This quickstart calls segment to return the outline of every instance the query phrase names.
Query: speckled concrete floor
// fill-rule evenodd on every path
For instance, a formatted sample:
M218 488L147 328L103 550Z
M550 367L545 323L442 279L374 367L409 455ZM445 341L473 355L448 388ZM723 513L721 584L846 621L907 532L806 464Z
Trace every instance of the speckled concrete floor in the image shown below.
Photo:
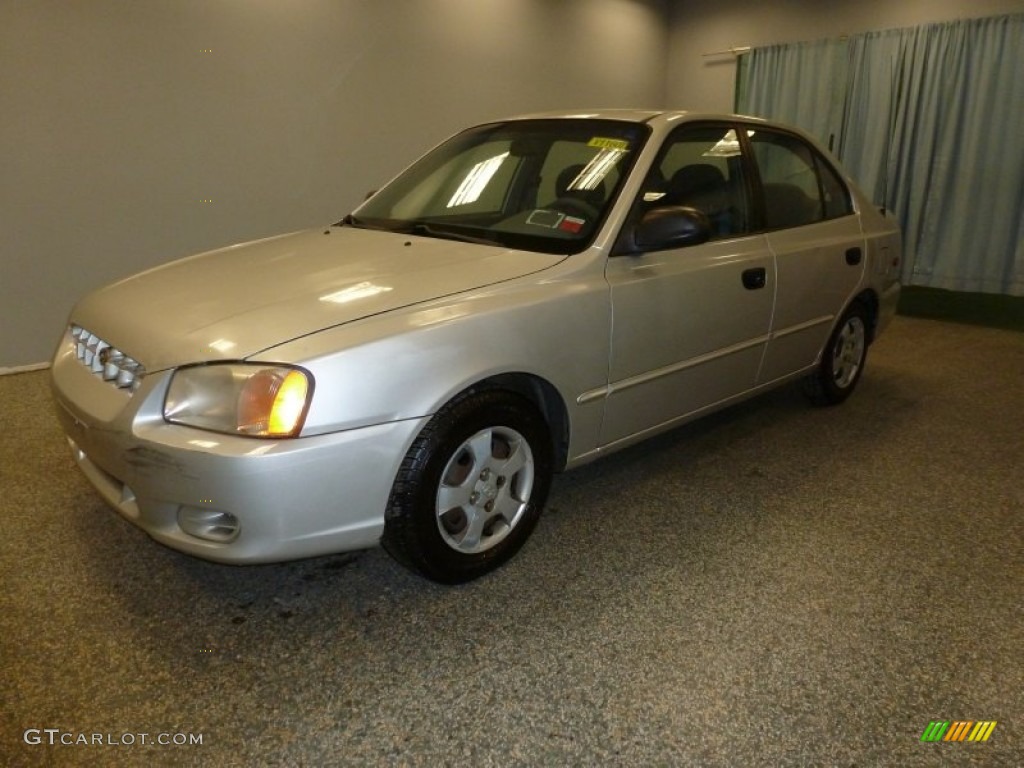
M239 568L203 563L162 548L105 507L73 467L53 417L43 373L0 377L0 526L0 763L8 765L583 765L818 766L1019 765L1024 763L1024 485L1024 334L900 317L874 349L858 394L839 409L811 409L791 386L557 479L547 514L521 555L497 574L462 588L440 588L398 568L379 550L281 565ZM988 742L922 744L920 734L933 719L999 721ZM199 736L202 745L143 745L141 734ZM59 745L95 734L122 745ZM40 744L26 744L27 729L39 729Z

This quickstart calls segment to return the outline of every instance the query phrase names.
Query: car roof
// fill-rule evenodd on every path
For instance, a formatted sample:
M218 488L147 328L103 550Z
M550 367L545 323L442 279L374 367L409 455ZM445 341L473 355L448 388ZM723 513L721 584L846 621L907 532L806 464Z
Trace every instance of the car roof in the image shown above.
M611 109L602 109L540 112L519 115L509 118L514 120L527 119L603 119L647 123L671 123L683 120L690 121L712 120L733 122L738 120L766 124L764 119L734 114L675 110Z
M661 113L656 110L628 109L609 109L585 109L577 110L549 111L517 115L510 119L605 119L622 120L634 122L645 122Z

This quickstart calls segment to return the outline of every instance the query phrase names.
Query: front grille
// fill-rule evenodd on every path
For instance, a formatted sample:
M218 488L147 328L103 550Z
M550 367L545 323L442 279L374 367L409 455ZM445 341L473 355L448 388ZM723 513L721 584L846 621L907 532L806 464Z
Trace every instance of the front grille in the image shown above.
M75 342L77 359L94 373L118 387L133 392L137 390L145 373L144 367L138 362L112 346L81 326L71 325L70 331L72 338Z

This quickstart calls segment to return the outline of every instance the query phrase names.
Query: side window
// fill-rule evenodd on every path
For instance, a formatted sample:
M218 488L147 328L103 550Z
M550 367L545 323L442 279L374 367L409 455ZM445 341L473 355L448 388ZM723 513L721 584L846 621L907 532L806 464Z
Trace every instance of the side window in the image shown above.
M667 139L657 160L645 180L638 203L643 211L662 206L686 206L695 208L706 214L712 226L711 240L741 235L749 231L749 209L742 168L740 145L733 129L722 126L683 126Z
M848 214L851 210L848 192L842 182L824 160L808 145L798 138L787 134L778 134L763 130L751 131L750 140L762 183L764 197L765 227L769 229L796 227Z

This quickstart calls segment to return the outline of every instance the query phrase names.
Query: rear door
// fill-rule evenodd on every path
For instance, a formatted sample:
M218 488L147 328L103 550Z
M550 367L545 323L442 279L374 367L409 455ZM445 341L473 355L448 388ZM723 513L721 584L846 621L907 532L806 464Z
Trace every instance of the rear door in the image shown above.
M794 134L759 127L746 132L762 190L763 223L769 247L775 258L777 274L775 312L759 383L768 383L814 365L843 309L860 282L863 273L865 245L858 216L854 213L850 194L840 176L816 149Z

